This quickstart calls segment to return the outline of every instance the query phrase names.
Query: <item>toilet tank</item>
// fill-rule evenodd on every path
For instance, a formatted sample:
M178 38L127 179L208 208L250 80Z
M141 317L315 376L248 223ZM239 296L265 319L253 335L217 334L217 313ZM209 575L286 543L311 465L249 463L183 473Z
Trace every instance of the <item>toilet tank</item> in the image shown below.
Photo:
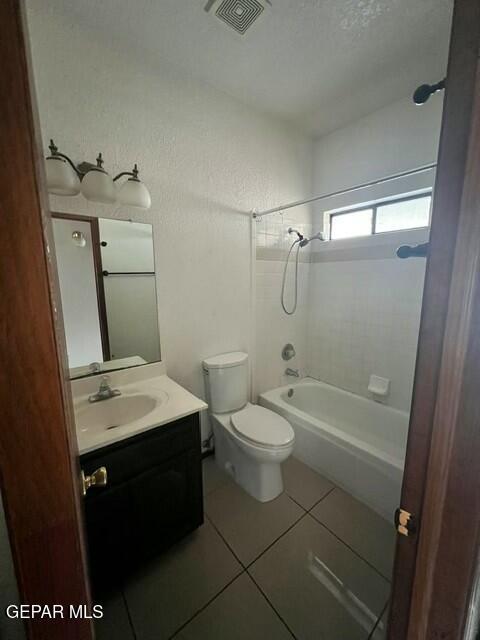
M241 352L232 352L214 356L203 361L203 368L210 411L214 413L226 413L238 410L245 406L248 401L248 354Z

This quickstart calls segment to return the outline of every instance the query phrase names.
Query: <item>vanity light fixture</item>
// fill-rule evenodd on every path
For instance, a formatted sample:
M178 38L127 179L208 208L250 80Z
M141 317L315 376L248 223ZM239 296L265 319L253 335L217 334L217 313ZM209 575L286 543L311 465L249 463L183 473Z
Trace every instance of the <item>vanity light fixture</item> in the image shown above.
M77 170L69 158L63 154L59 153L57 148L51 139L49 148L51 153L46 159L46 167L47 187L49 192L56 195L73 196L80 193L80 178Z
M59 151L52 139L49 146L50 154L46 159L47 188L49 193L58 195L73 196L81 192L85 198L91 201L112 204L118 200L121 204L144 209L149 209L151 205L151 196L146 186L138 178L139 171L136 163L132 171L125 171L120 173L112 179L103 166L103 160L101 152L97 157L95 165L88 162L82 162L76 166L68 156ZM114 183L124 176L130 176L119 189L117 194Z
M100 152L96 160L96 165L91 165L85 162L80 164L78 168L81 172L84 170L83 177L81 178L81 191L83 196L88 200L108 204L116 203L116 195L113 181L109 175L103 167L103 159Z
M139 180L138 176L139 170L136 163L131 172L123 172L119 174L114 178L114 182L124 176L131 176L122 185L119 190L118 196L120 202L126 205L148 209L151 207L151 197L149 192L144 183Z

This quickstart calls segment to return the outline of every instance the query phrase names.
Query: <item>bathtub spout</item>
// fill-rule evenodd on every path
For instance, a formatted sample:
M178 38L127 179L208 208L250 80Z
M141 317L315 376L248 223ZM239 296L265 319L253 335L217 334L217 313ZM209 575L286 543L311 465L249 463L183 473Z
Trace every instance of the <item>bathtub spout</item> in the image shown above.
M297 369L293 369L289 367L285 370L285 375L299 378L300 377L299 370Z

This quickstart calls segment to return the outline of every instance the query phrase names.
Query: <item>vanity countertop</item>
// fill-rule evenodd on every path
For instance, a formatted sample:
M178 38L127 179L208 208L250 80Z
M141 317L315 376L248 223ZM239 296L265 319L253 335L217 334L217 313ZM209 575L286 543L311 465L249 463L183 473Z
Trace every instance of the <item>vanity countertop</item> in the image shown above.
M129 375L126 370L110 376L110 387L121 390L121 395L94 403L88 401L89 396L97 390L100 376L94 376L84 381L72 381L77 438L80 455L115 443L208 408L207 404L189 392L159 369L151 369L156 365L148 365L130 370L133 374ZM144 369L149 369L153 377L146 377Z

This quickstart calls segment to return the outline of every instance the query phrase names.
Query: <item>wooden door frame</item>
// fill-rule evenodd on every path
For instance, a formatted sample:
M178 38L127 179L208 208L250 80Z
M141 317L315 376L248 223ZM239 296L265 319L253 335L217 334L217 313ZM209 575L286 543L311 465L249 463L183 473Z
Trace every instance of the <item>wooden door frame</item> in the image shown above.
M0 5L0 56L2 60L0 79L0 143L2 147L0 179L0 273L2 297L0 343L2 362L0 369L0 395L3 421L0 431L0 481L20 597L24 604L58 604L66 607L90 603L89 585L86 567L79 466L57 281L53 261L51 226L48 213L41 144L33 90L29 74L30 64L23 7L20 0L1 0ZM24 620L28 637L37 640L93 640L92 620L72 620L67 618L51 620L43 619Z
M90 228L92 243L92 249L95 277L98 313L101 341L104 362L111 360L106 303L104 281L100 241L99 220L95 217L85 215L60 212L55 211L50 214L53 219L73 220L81 222L86 222L90 224Z
M402 508L415 515L420 527L416 535L406 537L399 535L397 541L388 636L392 640L435 638L461 639L460 630L464 621L468 582L459 554L476 564L471 555L472 548L463 549L463 537L468 534L475 537L477 523L465 521L465 512L475 501L447 470L458 469L460 452L468 434L467 449L480 455L479 441L468 431L474 408L480 409L478 389L461 387L463 372L476 370L474 381L480 382L480 359L475 363L462 356L472 326L477 322L473 291L463 291L466 280L472 287L476 277L471 262L475 257L470 243L473 238L480 244L475 218L480 215L470 204L476 196L472 178L478 170L478 139L478 108L478 57L480 41L480 3L476 0L456 0L454 12L432 219L412 405L401 504ZM460 420L460 414L453 411L460 401L469 403L471 413ZM478 488L472 475L479 469L478 465L464 469L475 490L478 509ZM447 384L456 384L456 393L452 394ZM440 548L450 555L441 557Z

